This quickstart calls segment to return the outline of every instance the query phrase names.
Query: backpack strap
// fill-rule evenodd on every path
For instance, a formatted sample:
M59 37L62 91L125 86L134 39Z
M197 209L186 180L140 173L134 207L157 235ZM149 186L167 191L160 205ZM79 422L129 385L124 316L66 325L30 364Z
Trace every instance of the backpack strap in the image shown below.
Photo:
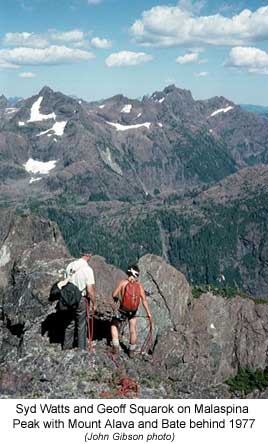
M127 281L122 288L120 294L120 299L119 297L120 302L122 301L124 294L124 293L129 282L130 281Z
M57 285L60 290L69 283L71 279L78 271L82 270L83 267L82 266L80 267L73 273L68 276L63 280L58 282Z

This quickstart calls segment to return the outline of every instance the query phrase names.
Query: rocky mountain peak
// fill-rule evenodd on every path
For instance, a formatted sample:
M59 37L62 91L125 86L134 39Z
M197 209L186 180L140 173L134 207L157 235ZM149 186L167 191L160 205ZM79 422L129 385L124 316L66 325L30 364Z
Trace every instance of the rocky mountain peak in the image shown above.
M233 107L238 106L235 103L223 96L215 96L203 102L206 103L210 106L226 107L231 106Z
M39 95L44 97L45 96L49 95L54 94L54 92L50 87L46 86L45 86L40 90Z
M129 100L126 96L125 96L122 94L118 94L114 96L107 100L111 103L121 105L119 104L124 104L130 101Z
M8 101L6 97L2 94L0 97L0 109L5 109L7 107L8 103Z
M190 90L187 90L176 87L177 86L173 84L171 85L170 85L165 88L164 87L163 93L166 95L175 95L178 97L183 98L188 100L193 101L193 98Z

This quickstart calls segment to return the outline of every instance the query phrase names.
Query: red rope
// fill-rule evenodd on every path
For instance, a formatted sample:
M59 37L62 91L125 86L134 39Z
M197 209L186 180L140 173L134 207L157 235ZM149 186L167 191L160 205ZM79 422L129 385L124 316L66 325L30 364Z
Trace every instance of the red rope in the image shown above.
M92 352L94 351L93 342L93 338L94 330L93 332L94 314L94 310L92 310L92 313L90 317L90 304L88 298L86 298L86 308L87 326L87 331L88 337L89 351Z
M118 385L121 387L112 392L103 392L99 395L103 398L107 398L124 397L126 398L131 397L138 398L140 389L139 385L136 381L132 379L127 377L124 370L118 363L114 355L110 353L109 355L119 370L121 374L118 381ZM152 319L148 317L149 323L149 332L141 348L140 352L141 354L149 351L153 344L153 330Z
M147 353L152 348L153 342L153 330L152 319L148 317L147 319L149 320L149 332L141 348L140 353L140 354Z
M138 398L139 396L139 384L134 380L126 376L124 369L119 365L114 355L110 353L108 353L108 354L115 364L121 374L119 376L117 383L120 387L112 392L102 392L99 397L106 398L110 398L121 397L130 398L128 397L134 398Z

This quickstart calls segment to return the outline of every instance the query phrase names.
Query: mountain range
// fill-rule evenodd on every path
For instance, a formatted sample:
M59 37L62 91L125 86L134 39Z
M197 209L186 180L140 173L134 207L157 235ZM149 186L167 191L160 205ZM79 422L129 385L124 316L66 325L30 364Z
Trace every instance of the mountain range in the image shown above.
M259 297L268 297L267 195L268 191L268 127L266 118L251 112L223 97L215 97L208 100L194 100L190 92L171 85L137 101L120 95L92 103L62 94L45 87L35 96L10 103L4 96L0 96L0 204L2 208L15 208L18 213L32 212L45 216L58 223L72 254L78 254L83 248L89 248L106 257L111 263L123 267L147 253L157 254L184 272L193 285L204 284L237 288Z

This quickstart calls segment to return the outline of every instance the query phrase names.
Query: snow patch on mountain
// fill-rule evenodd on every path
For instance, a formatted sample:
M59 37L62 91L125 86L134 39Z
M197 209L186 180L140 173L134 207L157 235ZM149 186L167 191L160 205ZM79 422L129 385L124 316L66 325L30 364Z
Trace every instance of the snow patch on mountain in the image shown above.
M43 178L37 178L31 177L30 182L29 180L29 184L33 184L31 183L39 181Z
M163 126L163 124L162 123L158 123L158 125L161 129Z
M235 107L231 106L227 106L226 108L222 108L215 111L210 115L210 117L214 117L216 115L220 113L226 113L233 109Z
M56 119L56 115L54 112L50 114L45 115L41 113L40 112L40 108L43 98L41 95L33 104L31 108L31 112L30 119L29 118L28 122L37 122L45 120L53 119L55 120Z
M18 111L18 109L16 108L6 108L5 111L5 113L10 114Z
M110 150L108 146L105 151L100 150L100 154L103 161L106 164L115 172L120 175L123 176L123 173L119 165L112 159L112 155Z
M165 99L165 97L164 97L159 100L158 101L159 103L163 103Z
M67 121L63 121L61 122L56 122L53 126L53 127L49 129L38 134L37 137L44 135L52 131L58 136L62 136L64 134L64 130L67 123ZM49 136L52 137L52 134L47 135Z
M140 124L128 125L124 125L117 123L110 122L106 121L106 123L116 128L117 131L125 131L133 129L137 129L143 127L147 127L145 128L150 129L151 123L147 122Z
M10 262L11 256L10 250L8 246L4 245L3 245L0 251L0 268L5 266L6 264Z
M132 109L132 105L130 104L125 105L122 109L121 112L122 113L130 113Z
M21 126L25 126L25 122L19 121L18 124L18 126L23 127Z
M29 173L38 174L49 174L50 171L55 168L56 164L57 161L55 160L44 162L35 160L31 158L23 165L28 174Z
M102 109L106 106L103 104L104 105L100 105L99 108Z

